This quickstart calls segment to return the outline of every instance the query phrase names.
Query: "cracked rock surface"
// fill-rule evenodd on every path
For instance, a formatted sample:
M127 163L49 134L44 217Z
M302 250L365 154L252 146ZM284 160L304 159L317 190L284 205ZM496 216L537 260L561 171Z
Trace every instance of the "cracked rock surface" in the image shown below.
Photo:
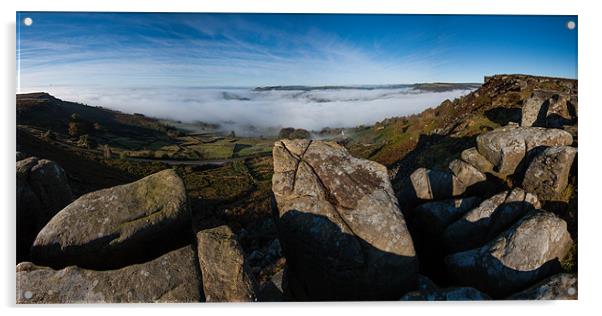
M412 240L390 184L386 168L378 163L353 157L341 146L333 142L298 140L284 140L276 142L273 152L274 162L273 190L279 218L279 230L285 254L293 275L291 289L307 293L309 299L323 300L336 299L369 299L373 297L394 297L412 287L415 283L417 264Z

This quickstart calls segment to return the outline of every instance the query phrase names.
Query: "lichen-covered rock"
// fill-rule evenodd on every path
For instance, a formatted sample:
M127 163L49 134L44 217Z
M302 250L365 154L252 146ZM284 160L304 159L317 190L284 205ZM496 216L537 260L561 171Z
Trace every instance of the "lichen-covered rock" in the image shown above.
M529 211L542 207L536 196L519 188L515 188L498 194L484 201L477 207L469 211L456 221L448 226L443 233L443 240L448 252L455 252L469 249L480 246L490 239L496 236Z
M578 285L577 274L560 273L552 276L536 284L529 288L518 293L516 293L507 298L510 300L574 300L578 299Z
M59 212L39 233L32 248L32 257L34 262L54 267L62 267L70 265L102 269L121 267L146 257L150 254L169 249L172 244L179 242L178 237L184 235L190 238L190 216L184 184L182 180L173 170L168 169L149 176L135 182L85 194Z
M446 199L463 194L467 188L465 184L449 170L434 170L423 168L418 168L409 176L409 181L405 181L404 185L408 185L411 186L410 198L420 200L431 200Z
M474 287L496 298L501 298L533 284L551 275L559 272L561 268L560 262L567 254L572 244L571 238L567 230L567 223L552 213L540 210L529 213L515 225L482 247L458 253L453 254L445 258L446 267L452 280L460 285Z
M56 270L46 267L37 266L29 262L24 262L17 265L16 282L16 295L17 303L23 304L40 303L143 303L162 302L167 303L198 302L202 300L201 283L201 278L195 262L194 250L189 245L148 262L129 266L115 270L95 271L72 266L67 267L61 270Z
M526 171L522 183L522 187L528 191L537 194L540 200L549 201L557 201L562 199L561 195L567 186L569 176L574 159L577 153L577 149L569 146L562 146L547 148L533 158Z
M457 179L461 184L461 187L453 191L458 195L464 193L464 191L472 186L485 181L487 179L485 175L475 167L468 163L459 159L455 159L449 163L449 168Z
M555 91L535 90L529 98L525 100L522 109L522 116L520 125L526 127L535 126L546 127L546 121L547 113L549 105L549 100L555 93Z
M378 163L350 156L344 147L332 142L297 140L283 140L275 143L273 154L275 172L271 182L279 217L279 233L290 274L290 289L302 289L306 293L293 293L298 297L304 296L311 300L341 300L394 298L414 286L417 270L417 262L412 240L392 189L386 168Z
M571 103L571 96L564 94L557 94L550 98L546 116L546 126L553 128L560 128L565 125L574 124L576 121L576 114L572 104Z
M563 130L557 129L549 129L538 127L509 127L507 126L479 135L476 140L479 153L492 163L495 171L502 175L508 175L513 174L518 166L529 151L537 147L542 146L550 147L557 146L571 145L573 141L571 134Z
M29 251L37 234L50 220L59 211L73 200L72 192L65 172L59 165L52 161L33 157L16 162L17 191L16 193L17 213L17 261L27 260L29 257Z
M448 288L439 289L432 291L413 291L408 293L401 298L400 301L469 301L490 300L491 298L487 295L472 287L452 287Z
M442 233L448 225L452 223L461 217L467 212L477 206L482 200L478 197L467 197L467 198L436 201L428 202L420 205L412 211L413 224L421 234L438 235Z
M245 260L243 252L239 244L236 236L227 225L215 227L202 230L197 233L198 256L203 278L203 286L205 297L208 302L251 302L256 300L256 286Z
M484 174L489 173L499 178L503 178L504 177L494 171L494 167L492 163L479 153L476 147L471 147L461 152L461 159L471 165Z

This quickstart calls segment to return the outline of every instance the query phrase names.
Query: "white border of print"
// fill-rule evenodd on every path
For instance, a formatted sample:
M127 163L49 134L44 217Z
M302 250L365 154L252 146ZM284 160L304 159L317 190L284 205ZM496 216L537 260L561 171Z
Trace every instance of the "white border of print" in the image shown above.
M551 314L568 315L583 312L599 303L600 273L599 228L602 222L597 201L602 169L597 161L600 157L600 120L602 120L600 78L602 71L599 60L602 55L599 40L602 16L596 5L596 1L530 0L447 0L399 1L373 0L368 1L338 0L305 1L295 0L224 0L211 2L178 0L162 1L108 0L97 1L39 0L5 0L0 3L2 20L1 42L2 68L0 88L2 92L2 143L2 150L0 167L2 212L2 275L0 289L4 312L31 315L54 313L65 316L86 314L92 316L110 313L143 313L147 315L162 315L167 312L166 308L175 308L177 314L251 314L304 315L319 312L354 315L393 313L414 314L440 314L461 313L465 315ZM412 13L435 14L578 14L579 47L580 119L579 159L580 181L579 209L581 213L579 224L579 302L469 302L411 303L403 302L347 303L218 304L174 305L104 305L68 306L15 306L15 274L14 270L15 238L15 175L15 66L15 13L17 11L86 11L187 12L300 12L339 13Z

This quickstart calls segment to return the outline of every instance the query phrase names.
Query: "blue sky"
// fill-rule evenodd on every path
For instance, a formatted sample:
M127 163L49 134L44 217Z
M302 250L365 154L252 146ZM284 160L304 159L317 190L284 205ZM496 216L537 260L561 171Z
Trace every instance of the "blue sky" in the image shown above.
M569 30L565 24L571 20L577 22L577 16L469 16L447 15L373 15L255 14L51 13L22 12L17 14L17 55L21 91L48 87L103 87L166 87L229 86L379 84L425 82L482 82L483 76L498 73L518 73L577 78L577 29ZM20 21L30 16L34 23L27 27Z

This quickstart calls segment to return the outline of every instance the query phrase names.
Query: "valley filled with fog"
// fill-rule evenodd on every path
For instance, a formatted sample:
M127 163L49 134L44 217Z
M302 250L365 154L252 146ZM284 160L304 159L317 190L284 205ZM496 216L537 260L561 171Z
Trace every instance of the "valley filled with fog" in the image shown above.
M411 85L386 86L312 87L226 88L173 87L169 88L108 88L104 89L80 87L76 89L57 87L42 87L27 89L34 91L47 91L60 99L83 103L92 106L100 106L129 113L140 113L147 116L183 122L183 127L193 128L199 122L213 124L219 129L227 132L234 131L238 134L252 136L273 134L283 127L293 127L316 131L326 127L336 128L369 125L389 117L410 115L438 105L446 99L453 99L466 94L477 87L473 85L459 85L455 88L434 91L418 89Z

